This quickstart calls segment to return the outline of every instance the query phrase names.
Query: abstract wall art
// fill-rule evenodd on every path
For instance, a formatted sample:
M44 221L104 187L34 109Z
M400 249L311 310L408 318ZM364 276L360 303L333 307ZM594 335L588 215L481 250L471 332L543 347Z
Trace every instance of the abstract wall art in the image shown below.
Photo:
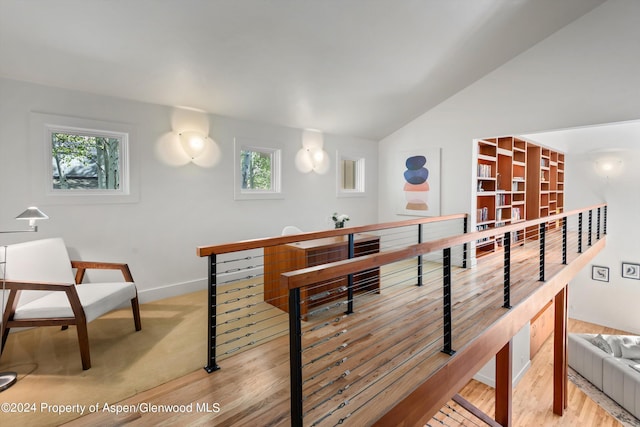
M440 148L431 148L429 149L418 149L401 153L398 163L403 168L399 174L401 194L399 205L400 214L419 216L440 216Z

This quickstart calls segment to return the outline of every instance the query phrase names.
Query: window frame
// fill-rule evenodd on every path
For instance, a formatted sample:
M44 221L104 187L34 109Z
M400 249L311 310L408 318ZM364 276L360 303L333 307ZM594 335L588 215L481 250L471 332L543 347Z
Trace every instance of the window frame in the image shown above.
M279 199L285 198L282 189L282 148L273 143L267 144L259 141L243 138L234 138L234 200L256 200ZM265 190L243 189L240 164L241 160L241 153L244 151L251 151L269 154L271 158L271 190Z
M33 159L35 167L32 176L32 190L40 204L83 204L128 203L137 202L139 198L137 188L138 178L137 168L132 167L132 160L134 156L131 143L134 133L134 127L129 124L82 118L35 113L31 113L31 146ZM119 138L119 189L53 189L53 168L52 133L60 133L115 138Z
M128 133L93 129L80 128L47 124L45 127L48 137L49 145L49 168L48 175L50 182L48 188L49 194L58 195L66 195L70 192L80 192L84 195L121 195L129 193L129 178L128 157L129 137ZM119 185L119 189L57 189L53 188L53 174L54 170L53 166L52 139L54 133L61 133L61 134L118 139L119 143L118 152L118 165Z
M366 162L364 156L354 153L344 152L342 153L338 151L336 153L337 164L336 171L336 189L338 197L362 197L366 195L365 185L366 171ZM345 160L353 161L355 168L355 189L345 189L343 186L344 175L343 162Z

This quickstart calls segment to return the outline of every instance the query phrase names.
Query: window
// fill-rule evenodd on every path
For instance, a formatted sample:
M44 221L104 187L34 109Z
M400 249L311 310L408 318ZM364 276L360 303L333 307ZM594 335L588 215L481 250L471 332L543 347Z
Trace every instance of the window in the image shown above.
M241 182L241 187L243 191L272 191L272 175L273 153L251 148L241 149L240 160Z
M280 149L261 147L248 141L236 140L236 154L235 193L236 199L259 199L280 198L282 197L280 185L280 159L281 153Z
M348 191L356 189L356 169L357 163L355 160L347 159L343 159L341 167L342 167L342 189Z
M364 184L365 172L365 159L354 155L348 155L337 153L338 164L337 173L337 190L338 196L348 197L355 196L360 196L364 195L365 188Z
M102 191L119 190L121 181L121 147L126 144L126 134L108 134L83 130L74 130L50 128L52 169L51 180L53 191L74 191L95 190Z
M31 113L32 142L34 165L39 165L32 177L34 192L42 204L53 203L111 203L134 202L138 200L137 191L132 192L130 164L130 136L133 130L132 126L126 124L36 113Z

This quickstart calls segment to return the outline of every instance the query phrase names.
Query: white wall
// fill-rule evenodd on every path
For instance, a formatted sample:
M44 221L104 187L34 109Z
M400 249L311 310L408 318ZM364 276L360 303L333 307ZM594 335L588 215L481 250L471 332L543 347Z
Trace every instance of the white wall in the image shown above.
M569 190L573 192L572 207L589 205L594 200L605 200L608 204L607 244L605 249L597 255L592 264L609 267L609 282L595 281L591 279L591 269L583 269L570 284L569 297L569 315L574 318L612 327L640 335L640 281L621 277L621 262L640 263L640 230L638 226L638 218L640 210L640 147L633 151L624 152L624 161L627 165L621 175L607 179L594 173L593 160L590 156L577 154L574 158L574 163L567 173L567 179L573 182ZM640 145L640 139L636 144Z
M306 231L332 228L327 218L335 211L349 213L351 226L376 222L377 216L377 144L373 141L334 135L324 135L324 148L332 157L331 169L324 175L299 173L294 166L294 155L301 146L301 130L247 122L217 116L179 111L172 108L0 79L0 231L21 226L13 218L34 202L36 195L32 193L29 117L30 111L133 124L135 131L132 147L137 158L134 162L139 170L139 201L135 203L87 205L39 205L52 219L41 223L39 234L2 235L2 244L54 236L63 236L73 256L84 259L129 262L143 301L206 287L207 261L196 256L196 246L278 235L285 225L295 224ZM281 200L235 201L233 195L233 142L236 137L283 144L283 189L286 197ZM193 116L191 120L209 122L209 137L217 141L222 153L222 160L213 168L202 168L192 164L176 167L165 164L155 152L159 142L171 129L176 116ZM336 198L336 151L348 146L350 153L358 153L366 159L366 197Z
M393 176L395 151L424 147L443 147L441 211L445 214L474 211L472 192L475 171L472 155L474 138L519 134L638 119L640 115L640 99L637 89L640 85L640 56L636 54L640 41L640 26L636 25L640 12L640 2L632 0L611 0L553 35L382 140L379 145L380 175L379 221L396 219L395 197L401 177ZM615 308L623 299L636 306L640 298L640 284L629 281L620 287L598 288L603 290L592 293L594 285L587 283L586 273L577 278L570 286L570 304L583 319L632 331L640 329L638 314L629 314L627 305L623 314ZM630 180L605 195L588 189L589 185L569 156L567 167L566 205L575 207L607 200L611 204L610 215L612 227L637 227L637 210L638 181ZM614 269L623 254L627 261L640 261L639 236L635 233L620 233L608 240L607 252L613 259L602 259ZM629 158L629 168L640 168L637 158ZM586 191L591 195L587 199L577 197ZM602 141L602 146L610 145L612 141ZM620 222L613 226L614 219Z

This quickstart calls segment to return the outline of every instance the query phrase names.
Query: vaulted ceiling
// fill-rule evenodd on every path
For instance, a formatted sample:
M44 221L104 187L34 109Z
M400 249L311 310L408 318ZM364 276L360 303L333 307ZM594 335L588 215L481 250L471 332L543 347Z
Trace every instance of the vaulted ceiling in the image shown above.
M327 132L379 140L605 1L601 0L191 0L0 0L0 77L171 106L189 107L229 117L298 128L314 128Z

